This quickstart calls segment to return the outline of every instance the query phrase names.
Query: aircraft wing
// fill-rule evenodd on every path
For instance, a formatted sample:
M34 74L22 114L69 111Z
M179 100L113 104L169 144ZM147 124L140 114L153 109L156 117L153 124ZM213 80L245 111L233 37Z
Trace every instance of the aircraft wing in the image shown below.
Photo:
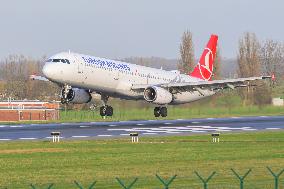
M32 80L36 80L47 81L51 81L46 78L42 76L34 75L30 75L30 79Z
M249 86L249 82L258 80L262 80L271 78L271 76L262 76L258 77L250 77L246 78L228 79L221 80L205 81L191 82L171 83L167 83L154 85L160 87L169 89L173 89L175 91L199 91L199 89L208 89L215 90L229 88L233 89L239 87L245 87ZM140 90L144 89L153 85L144 84L140 85L138 84L139 85L134 84L136 85L132 85L132 90Z

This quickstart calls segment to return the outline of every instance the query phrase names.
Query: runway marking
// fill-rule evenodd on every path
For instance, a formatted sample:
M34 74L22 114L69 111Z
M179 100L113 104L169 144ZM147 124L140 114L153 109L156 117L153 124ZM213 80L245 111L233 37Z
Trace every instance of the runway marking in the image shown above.
M166 132L164 133L171 134L178 134L182 132Z
M8 127L7 126L3 125L0 125L0 128Z
M147 120L150 121L157 121L155 120Z
M207 131L205 131L195 130L191 131L197 133L203 133Z
M38 138L36 138L18 138L21 140L34 140Z
M108 137L113 135L96 135L102 137Z
M185 119L183 119L176 119L180 121L183 120Z
M86 138L91 136L71 136L74 138Z
M8 141L12 139L10 139L0 139L0 141Z
M200 126L196 125L194 126L169 126L153 127L155 128L149 127L139 127L128 129L108 129L108 131L115 131L134 132L141 132L151 134L153 133L158 134L177 133L181 133L190 132L194 133L203 132L212 132L216 131L221 132L240 131L253 131L258 130L251 127L221 127L205 125Z
M80 126L80 128L89 128L91 126Z
M119 134L122 136L129 136L131 134Z
M239 117L232 117L230 118L237 119L241 117Z
M138 123L140 124L135 124L138 126L143 126L145 124Z
M281 128L279 128L265 128L268 130L277 130Z
M112 124L107 126L114 127L118 125Z
M241 130L246 131L254 131L258 129L255 129L249 128L245 128Z
M158 133L141 133L144 135L156 135Z
M258 116L262 118L267 118L269 116Z
M201 122L194 121L196 122L192 122L193 124L197 124Z
M24 126L18 126L14 125L16 126L9 126L12 128L20 128Z
M212 120L216 118L214 118L205 118L208 120Z
M54 137L44 137L47 139L52 139ZM60 137L58 138L63 139L65 137Z

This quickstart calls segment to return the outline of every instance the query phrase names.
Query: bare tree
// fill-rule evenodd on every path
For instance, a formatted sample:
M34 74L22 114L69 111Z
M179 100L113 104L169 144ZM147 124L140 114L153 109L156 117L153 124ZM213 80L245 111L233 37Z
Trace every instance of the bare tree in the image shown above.
M276 75L277 78L281 76L281 65L283 58L283 45L280 43L276 41L270 40L266 40L264 44L262 45L261 50L261 60L263 72L268 75L272 74L272 73Z
M180 52L181 58L179 61L179 66L178 64L179 69L182 73L186 73L187 74L191 72L193 70L194 66L194 50L192 37L192 33L190 31L186 31L183 33L182 40L182 41L180 45Z
M213 79L216 80L221 78L221 59L220 50L217 46L217 49L214 61L213 67L213 71L214 75L213 74Z
M239 50L237 58L239 75L241 77L250 77L260 75L261 70L260 53L260 44L254 33L248 33L248 32L244 34L244 35L239 41ZM244 100L244 105L248 104L253 103L254 93L253 89L249 87L246 89L239 90L241 95Z

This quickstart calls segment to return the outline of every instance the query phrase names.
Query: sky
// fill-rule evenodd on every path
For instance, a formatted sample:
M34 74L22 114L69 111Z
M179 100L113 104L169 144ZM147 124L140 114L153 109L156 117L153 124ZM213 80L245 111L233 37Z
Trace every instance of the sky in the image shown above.
M21 54L36 58L44 56L50 56L58 52L72 50L70 51L96 56L117 59L134 56L145 57L161 57L174 59L179 57L179 46L183 32L189 29L193 34L193 38L195 49L195 56L199 57L212 32L219 35L219 46L222 56L228 58L236 58L239 38L246 32L255 32L259 40L271 39L283 42L284 38L283 10L284 4L283 0L193 0L79 0L0 0L0 60L11 54Z

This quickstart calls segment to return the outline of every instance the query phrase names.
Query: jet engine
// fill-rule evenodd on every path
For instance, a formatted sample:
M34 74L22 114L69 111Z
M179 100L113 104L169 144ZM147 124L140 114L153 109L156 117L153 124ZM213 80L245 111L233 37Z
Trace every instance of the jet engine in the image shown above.
M167 104L173 101L173 95L168 91L163 88L154 86L150 87L149 87L144 90L144 98L146 101L161 105Z
M66 103L70 103L79 104L86 103L90 102L92 98L91 94L87 91L83 89L75 88L63 88L61 92L61 101L63 104Z

